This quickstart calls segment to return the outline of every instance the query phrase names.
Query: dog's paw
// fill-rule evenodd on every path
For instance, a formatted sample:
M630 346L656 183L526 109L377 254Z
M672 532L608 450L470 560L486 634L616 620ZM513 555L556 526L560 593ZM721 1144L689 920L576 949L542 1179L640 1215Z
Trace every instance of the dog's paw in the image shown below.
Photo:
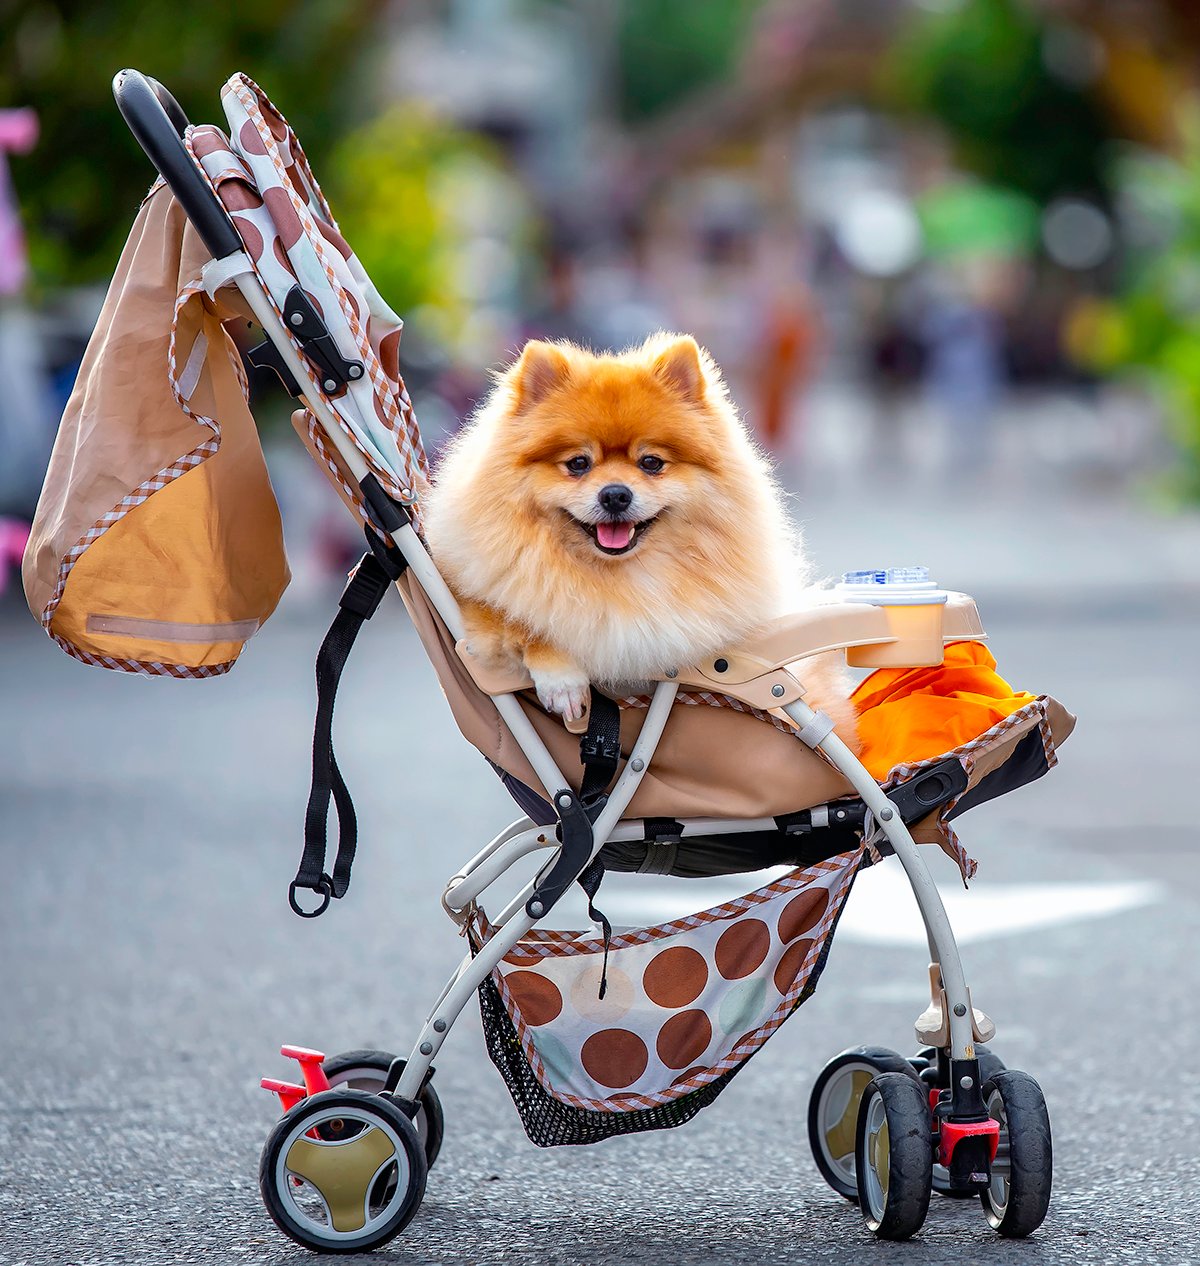
M577 720L584 715L589 689L588 678L577 670L568 669L557 671L530 671L540 703L548 711L559 714L567 721Z

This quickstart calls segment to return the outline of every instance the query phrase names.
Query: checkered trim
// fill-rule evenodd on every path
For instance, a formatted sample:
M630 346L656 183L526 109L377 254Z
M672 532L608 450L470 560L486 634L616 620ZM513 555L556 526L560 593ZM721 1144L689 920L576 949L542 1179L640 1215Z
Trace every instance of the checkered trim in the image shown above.
M149 676L169 677L177 679L204 679L225 674L232 668L236 659L213 665L190 667L151 661L142 661L119 657L96 655L77 647L58 634L51 632L50 636L67 654L87 665Z
M184 286L175 299L168 349L168 378L175 401L186 415L211 432L211 436L139 485L89 528L82 538L66 552L61 563L55 589L42 614L42 624L53 639L73 657L91 665L146 675L201 678L214 676L227 671L234 661L217 666L192 667L184 665L137 661L119 657L99 656L75 646L50 629L54 614L61 602L69 574L77 561L91 545L128 514L176 479L198 466L218 451L220 442L220 427L215 420L195 412L189 406L179 389L176 354L178 321L183 308L195 295L203 293L203 283L197 278Z
M1042 742L1048 770L1058 763L1056 747L1048 717L1049 696L1042 695L1002 719L978 737L944 754L920 761L902 764L891 769L882 785L885 791L902 781L951 757L958 759L968 779L965 794L977 784L976 767L980 755L1005 741L1014 730L1028 731L1033 728L1029 723L1034 722ZM947 818L961 799L961 795L942 807L939 813L937 825L959 864L964 880L973 878L977 871L977 862L967 854Z
M829 888L829 901L812 934L812 943L786 996L762 1025L749 1033L720 1061L661 1091L649 1094L620 1093L604 1098L579 1097L554 1089L530 1033L500 971L493 972L491 977L516 1028L524 1054L541 1087L556 1100L574 1108L609 1113L638 1111L666 1104L711 1083L749 1059L796 1009L823 954L856 874L864 861L863 849L789 874L767 886L721 905L678 920L614 936L609 943L610 951L666 937L718 920L734 919L762 902L785 893L802 890L818 878L834 873L836 878ZM543 957L604 953L603 939L574 937L571 933L534 928L503 961L522 966ZM485 944L495 931L478 910L471 924L473 945Z
M313 414L306 409L304 413L307 434L321 458L332 482L346 494L365 527L370 525L370 520L359 490L345 478L333 455L326 438L324 429Z

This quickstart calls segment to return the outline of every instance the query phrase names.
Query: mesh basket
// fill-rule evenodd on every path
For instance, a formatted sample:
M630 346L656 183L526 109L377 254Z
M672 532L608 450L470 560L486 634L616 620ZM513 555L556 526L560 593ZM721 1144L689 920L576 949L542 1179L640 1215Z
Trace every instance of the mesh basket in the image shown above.
M865 852L858 850L791 873L731 902L667 923L613 935L605 964L605 942L588 934L535 929L504 958L478 991L489 1057L501 1072L530 1138L538 1146L592 1144L610 1136L680 1126L711 1102L786 1018L814 992L828 953L831 934ZM478 948L494 931L479 915L471 939Z

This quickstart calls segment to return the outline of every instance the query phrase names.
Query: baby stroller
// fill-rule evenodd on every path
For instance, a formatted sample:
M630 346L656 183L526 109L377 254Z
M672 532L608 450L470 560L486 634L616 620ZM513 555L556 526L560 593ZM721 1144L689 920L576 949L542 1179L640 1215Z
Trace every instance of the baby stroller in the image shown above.
M1033 1078L1006 1068L987 1047L995 1026L972 1002L954 937L919 843L938 843L967 877L974 869L949 825L965 810L1046 773L1075 719L1050 697L1017 694L995 674L974 602L964 594L904 607L835 600L788 618L709 662L670 670L646 697L593 699L576 733L538 707L527 679L488 672L463 646L460 610L420 538L421 440L398 368L399 325L341 236L292 130L255 83L236 74L221 93L229 131L191 125L163 87L131 70L113 82L121 113L162 177L143 205L83 377L125 352L111 332L143 320L150 290L138 268L168 259L161 340L178 434L171 459L131 486L84 530L36 523L26 579L31 602L60 646L89 663L153 675L201 677L227 671L287 581L265 546L242 557L243 533L209 525L232 564L207 617L122 616L90 560L157 524L160 553L168 513L202 512L225 525L245 513L245 497L222 496L217 481L241 478L262 457L249 431L240 359L226 333L252 315L268 336L249 359L273 366L301 405L292 419L300 437L365 530L370 548L353 576L319 662L318 735L304 859L289 894L294 910L311 918L347 891L354 845L351 802L329 742L333 689L353 637L393 582L398 587L463 733L493 765L524 812L449 879L440 901L469 947L404 1056L355 1049L337 1056L286 1046L300 1080L264 1079L285 1109L263 1149L259 1184L269 1214L287 1235L318 1252L367 1251L391 1241L417 1213L444 1131L432 1062L469 999L478 995L488 1047L533 1142L547 1147L681 1125L715 1098L818 984L841 909L860 870L895 854L911 882L929 937L931 1001L916 1023L916 1056L865 1045L837 1055L819 1075L809 1103L809 1136L820 1173L882 1239L906 1239L923 1225L932 1191L979 1195L988 1221L1003 1236L1028 1236L1045 1217L1051 1188L1051 1139L1045 1103ZM722 905L652 927L558 930L546 922L573 883L595 900L604 870L689 876L750 873L787 864L789 873ZM865 748L857 758L807 702L794 666L834 648L877 670L858 690ZM490 887L530 855L545 862L517 897L490 915L481 904ZM341 823L337 862L325 871L326 817L331 796ZM258 545L278 536L271 510L259 510ZM59 441L85 453L83 433ZM54 464L43 501L53 503Z

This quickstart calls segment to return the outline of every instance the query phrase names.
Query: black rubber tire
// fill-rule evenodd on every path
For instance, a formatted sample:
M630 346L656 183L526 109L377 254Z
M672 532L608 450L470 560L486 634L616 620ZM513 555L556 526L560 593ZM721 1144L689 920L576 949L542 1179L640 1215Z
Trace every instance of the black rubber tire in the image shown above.
M932 1146L930 1109L925 1089L919 1082L900 1073L890 1072L877 1075L863 1094L857 1126L855 1157L860 1209L867 1227L877 1238L894 1241L906 1240L919 1231L926 1217L931 1195ZM888 1129L886 1185L878 1177L869 1159L872 1143L871 1124L879 1116ZM871 1184L876 1184L878 1191L873 1196Z
M995 1198L995 1181L980 1197L989 1224L1004 1238L1025 1238L1040 1226L1048 1212L1053 1178L1052 1136L1048 1112L1043 1094L1036 1081L1027 1074L1012 1069L996 1073L983 1087L984 1099L993 1117L1001 1122L1001 1149L1007 1145L1009 1169L1006 1200L1001 1205ZM1002 1107L1003 1118L996 1113L997 1099Z
M374 1093L381 1093L389 1070L396 1057L389 1052L371 1049L359 1049L345 1052L326 1058L322 1067L332 1087L346 1086ZM427 1081L419 1097L418 1117L413 1119L425 1148L427 1167L432 1168L441 1150L444 1134L444 1114L440 1099L431 1081ZM358 1069L368 1069L378 1074L377 1078L357 1077L349 1078L342 1075Z
M873 1046L859 1046L845 1050L828 1062L815 1079L808 1106L808 1133L811 1150L819 1172L830 1187L844 1198L857 1203L858 1193L851 1150L849 1165L843 1160L840 1168L828 1154L823 1142L828 1126L822 1119L825 1093L831 1082L846 1070L854 1071L856 1065L872 1077L885 1072L904 1073L917 1080L917 1073L909 1061L894 1050ZM857 1124L857 1103L851 1101L846 1108L855 1129Z
M412 1122L389 1098L354 1089L322 1091L295 1104L274 1127L265 1144L259 1164L259 1188L265 1206L275 1225L294 1241L317 1252L337 1254L369 1252L391 1241L413 1218L424 1196L427 1174L424 1150ZM289 1192L287 1200L279 1191L278 1182L290 1182L290 1171L280 1174L282 1151L304 1138L308 1121L319 1129L323 1128L314 1119L331 1110L343 1112L353 1121L389 1127L402 1146L408 1175L401 1193L394 1168L391 1182L382 1173L370 1190L394 1206L376 1227L364 1226L362 1233L337 1235L313 1221L297 1217Z
M953 1189L949 1187L948 1174L942 1166L935 1164L933 1172L933 1190L941 1196L952 1199L972 1199L979 1193L973 1189ZM984 1045L977 1045L975 1049L980 1069L980 1084L984 1086L997 1072L1005 1071L1005 1065L997 1055Z

